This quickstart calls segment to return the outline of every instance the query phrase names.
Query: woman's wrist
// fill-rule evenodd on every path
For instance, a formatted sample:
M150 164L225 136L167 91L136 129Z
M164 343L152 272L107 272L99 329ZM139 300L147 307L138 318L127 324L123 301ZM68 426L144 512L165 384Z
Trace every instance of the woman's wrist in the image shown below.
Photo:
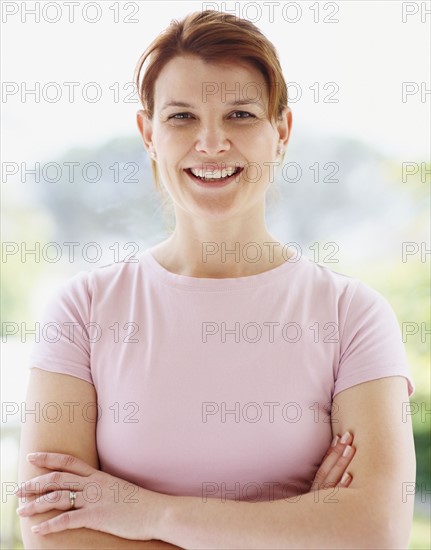
M172 514L175 507L174 502L178 497L155 492L153 492L154 498L153 512L154 512L152 524L152 539L165 541L172 543L172 540L167 540L172 533L172 521L168 518L172 518Z

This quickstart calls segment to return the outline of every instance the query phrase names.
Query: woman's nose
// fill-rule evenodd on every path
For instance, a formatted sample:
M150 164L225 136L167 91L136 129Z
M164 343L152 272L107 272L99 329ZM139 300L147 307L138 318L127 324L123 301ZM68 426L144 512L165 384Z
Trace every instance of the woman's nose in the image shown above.
M195 147L198 152L204 153L209 155L213 155L227 151L230 149L230 142L225 130L218 125L214 124L207 124L209 125L202 126L199 131L196 142Z

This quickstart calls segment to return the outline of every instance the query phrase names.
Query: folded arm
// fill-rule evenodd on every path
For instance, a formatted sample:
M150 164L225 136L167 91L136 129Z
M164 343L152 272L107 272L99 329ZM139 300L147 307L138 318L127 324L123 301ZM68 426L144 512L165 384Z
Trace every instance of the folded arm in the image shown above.
M93 385L72 376L44 371L40 369L31 369L26 404L29 410L34 409L37 402L41 411L46 404L55 402L61 409L58 422L50 422L42 415L38 423L33 415L28 415L22 426L20 451L19 482L21 483L50 470L34 466L26 461L26 455L31 452L44 451L58 452L72 455L80 458L95 468L99 468L95 434L96 424L87 420L88 415L82 414L84 406L90 403L96 403L96 394ZM21 531L25 549L119 549L123 550L130 549L173 549L179 547L159 540L141 541L124 539L104 532L84 528L76 529L40 536L31 531L32 526L60 514L57 509L34 516L21 518ZM66 404L71 402L79 404L74 409L73 421L69 419L70 410Z
M303 495L298 498L256 503L225 501L214 499L204 501L195 497L177 497L173 498L160 527L159 538L189 548L246 548L250 549L273 548L406 548L410 533L414 504L413 497L403 497L404 484L415 482L415 457L411 421L402 418L402 403L408 403L407 383L403 377L394 376L363 383L340 392L334 399L333 432L342 433L347 430L354 434L356 453L349 467L353 480L348 488L325 489Z

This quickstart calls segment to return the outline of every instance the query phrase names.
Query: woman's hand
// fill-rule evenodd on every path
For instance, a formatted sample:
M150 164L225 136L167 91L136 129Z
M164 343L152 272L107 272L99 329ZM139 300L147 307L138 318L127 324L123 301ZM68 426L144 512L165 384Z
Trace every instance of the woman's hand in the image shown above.
M21 506L17 510L20 516L30 516L52 510L63 510L63 513L49 520L32 527L33 532L43 535L68 529L87 528L104 532L127 539L143 541L157 539L158 523L162 515L169 496L147 490L124 480L98 470L79 459L70 455L54 453L32 453L26 458L36 466L54 471L36 477L22 484L16 495L20 498L33 495L38 498Z
M316 474L309 492L333 487L337 486L346 488L350 485L352 478L346 471L355 453L355 449L352 445L353 437L348 431L341 439L338 435L335 436ZM346 449L349 451L347 456L342 456Z

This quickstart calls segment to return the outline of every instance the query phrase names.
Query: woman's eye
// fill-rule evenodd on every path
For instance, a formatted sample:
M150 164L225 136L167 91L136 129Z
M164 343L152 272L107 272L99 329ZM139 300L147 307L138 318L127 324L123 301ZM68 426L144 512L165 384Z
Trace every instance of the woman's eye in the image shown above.
M237 116L233 118L248 118L253 117L254 119L254 115L251 114L251 113L243 111L236 111L232 114L237 114L246 115L248 116L242 116L239 117Z
M187 115L188 117L189 113L179 113L172 115L168 118L172 119L183 120Z

